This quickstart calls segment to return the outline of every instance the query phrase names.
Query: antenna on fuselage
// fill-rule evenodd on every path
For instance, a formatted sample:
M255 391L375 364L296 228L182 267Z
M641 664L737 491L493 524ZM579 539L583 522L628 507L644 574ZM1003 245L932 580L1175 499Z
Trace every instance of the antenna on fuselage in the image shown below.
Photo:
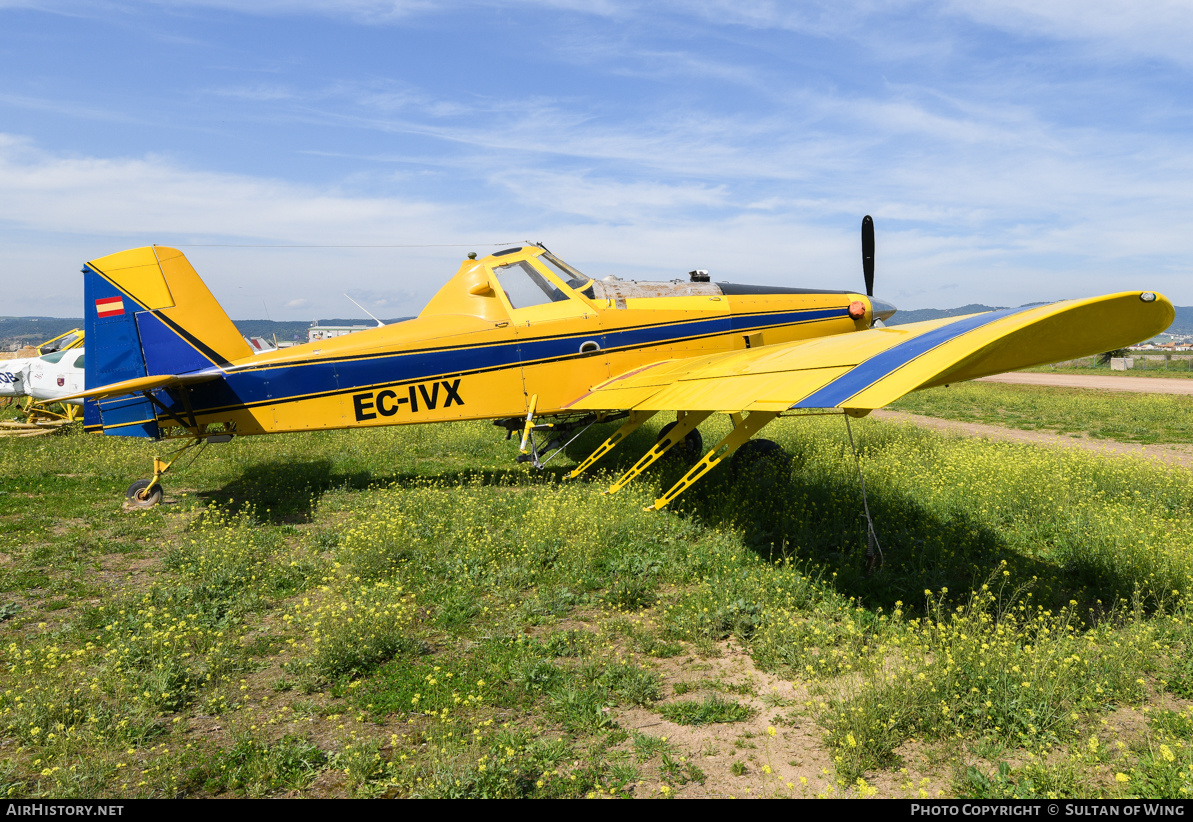
M379 319L345 293L344 296L377 323L378 327L382 327L386 324Z

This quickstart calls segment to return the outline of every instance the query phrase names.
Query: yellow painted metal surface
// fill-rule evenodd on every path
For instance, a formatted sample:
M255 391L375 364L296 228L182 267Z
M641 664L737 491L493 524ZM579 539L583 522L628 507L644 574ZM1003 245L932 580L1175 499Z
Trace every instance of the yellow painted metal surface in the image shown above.
M1158 334L1170 325L1176 314L1171 302L1160 294L1153 302L1143 302L1137 290L1081 300L1067 301L1037 307L1002 319L947 342L856 396L848 405L857 408L881 408L913 390L1100 353L1129 345Z
M611 379L569 406L574 409L631 408L641 410L777 411L792 407L865 364L873 364L874 377L832 404L806 407L880 408L912 390L1097 353L1127 345L1157 334L1171 324L1174 314L1170 301L1159 295L1154 302L1142 302L1139 291L1042 306L1007 315L921 350L912 348L905 359L895 355L888 363L875 358L932 332L948 333L968 320L981 320L982 315L930 321L709 356L661 362Z
M196 340L218 355L215 360L226 362L244 358L253 354L252 350L181 252L172 248L155 246L129 250L92 261L88 264L146 309L154 310L181 329L195 329L194 340L185 340L206 356L207 352L193 344Z
M850 292L825 293L686 282L659 283L587 278L539 247L520 247L465 261L416 319L262 354L253 352L181 252L167 247L148 247L111 255L89 264L124 294L163 321L149 338L160 362L176 355L183 373L131 379L76 394L73 398L109 398L138 393L153 401L111 402L110 432L204 441L208 437L497 418L514 430L523 419L522 452L527 453L533 431L576 423L582 413L600 412L594 419L629 412L624 424L571 474L575 477L623 441L628 434L659 411L677 411L676 426L609 489L621 488L714 411L733 414L735 428L651 506L660 510L782 412L834 408L858 417L913 390L1119 348L1163 331L1175 317L1171 303L1161 295L1144 302L1139 292L883 328L870 328L875 306L866 296ZM189 357L167 335L172 332L207 360ZM850 304L860 303L865 313L851 318ZM169 467L158 463L154 480Z
M254 420L268 432L278 433L350 427L372 427L400 424L414 424L521 416L526 412L526 401L522 391L520 376L516 367L460 377L455 388L464 403L445 406L446 391L438 380L392 384L382 383L369 387L355 387L343 393L330 396L304 397L293 398L254 410ZM224 411L198 417L200 422L218 422L229 415ZM428 400L435 393L435 408L428 407ZM411 410L414 404L418 405L417 413ZM262 416L263 409L269 416Z
M661 510L714 467L729 457L763 427L777 416L777 413L755 412L749 415L715 446L706 453L703 458L667 491L646 510Z
M161 315L182 329L202 329L201 342L220 356L226 363L252 355L253 351L182 253L174 248L155 247L154 250L175 305L161 311Z
M89 265L101 273L115 285L130 296L146 309L157 309L173 307L175 303L160 266L153 247L143 247L121 252L91 261Z
M444 344L483 346L504 343L524 347L547 339L557 344L542 360L523 353L520 363L468 379L475 400L451 414L406 418L355 420L342 400L296 398L275 413L272 431L360 425L396 424L461 418L484 419L523 415L529 395L539 394L539 413L545 416L570 410L572 402L612 375L663 359L687 360L704 355L721 354L745 347L744 335L728 329L712 332L694 327L651 345L606 345L605 338L644 327L661 328L666 336L698 319L728 318L733 304L749 314L765 316L795 309L818 309L845 305L858 295L770 295L764 298L689 296L629 297L619 309L611 300L592 299L571 288L537 260L543 250L529 247L517 253L466 261L415 320L255 356L232 365L232 370L282 368L302 363L408 352L414 354ZM512 308L492 269L525 260L569 299L525 308ZM855 320L838 320L772 326L763 332L765 339L779 341L856 330ZM608 408L627 408L646 393L638 391ZM366 387L378 391L393 387L380 384ZM584 354L584 345L597 348ZM559 350L573 357L560 358Z
M176 383L177 379L170 375L157 375L137 378L107 385L63 397L55 401L62 402L79 399L114 397L132 393L157 389Z
M416 319L346 336L259 354L251 351L181 252L160 246L116 253L90 264L119 288L184 331L182 337L223 357L217 377L252 376L254 386L286 385L283 394L267 388L252 403L196 410L198 428L213 424L234 426L238 434L523 417L534 394L539 417L584 411L780 412L804 401L806 407L874 408L919 388L1121 347L1161 331L1172 319L1172 305L1164 298L1142 304L1137 292L1039 307L981 320L955 318L870 330L871 304L862 294L773 293L721 294L715 285L575 280L575 289L561 278L540 247L526 247L464 262ZM513 307L496 272L522 262L555 291L554 300L519 308ZM152 377L94 389L78 396L111 396L187 384L183 378ZM412 381L397 377L441 360L454 362L451 373L427 373ZM296 376L316 368L335 379L313 380L308 394ZM485 363L468 367L468 357L435 357L452 352L475 351ZM853 300L866 306L866 316L852 320L845 312ZM434 392L458 392L459 402L444 402ZM822 395L833 402L815 406Z
M419 319L441 318L453 315L473 316L491 322L508 321L508 311L496 291L488 269L483 263L469 260L462 265L455 276L431 299L419 315ZM486 286L488 290L480 293L474 293L479 286Z
M1033 309L1032 315L1021 315L1010 331L997 337L986 334L987 346L963 358L931 384L972 379L1026 367L1050 363L1072 358L1067 352L1078 349L1096 354L1129 346L1164 331L1175 318L1174 306L1160 294L1154 302L1142 303L1136 290L1092 299L1053 304ZM1018 365L1026 359L1031 361L1027 365Z

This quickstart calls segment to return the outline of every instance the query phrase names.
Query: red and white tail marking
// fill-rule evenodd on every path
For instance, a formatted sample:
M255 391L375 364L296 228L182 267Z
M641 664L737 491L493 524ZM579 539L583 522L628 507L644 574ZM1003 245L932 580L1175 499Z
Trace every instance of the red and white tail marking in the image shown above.
M107 317L121 315L124 313L124 307L122 297L117 296L108 298L98 299L95 302L98 317Z

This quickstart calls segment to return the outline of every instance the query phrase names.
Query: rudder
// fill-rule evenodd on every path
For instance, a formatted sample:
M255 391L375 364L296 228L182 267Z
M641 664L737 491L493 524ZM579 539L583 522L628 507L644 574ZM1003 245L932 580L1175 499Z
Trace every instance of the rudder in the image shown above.
M85 363L85 386L90 389L138 377L184 374L221 366L236 359L252 356L252 351L185 257L176 249L152 246L125 251L89 262L84 267L85 329L89 355ZM146 398L131 395L98 402L86 421L89 430L99 423L107 434L159 438L154 405Z

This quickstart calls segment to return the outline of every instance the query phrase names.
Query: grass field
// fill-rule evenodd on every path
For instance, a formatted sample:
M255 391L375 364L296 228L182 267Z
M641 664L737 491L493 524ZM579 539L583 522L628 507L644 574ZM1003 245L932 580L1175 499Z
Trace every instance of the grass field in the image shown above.
M1193 443L1193 397L1113 392L995 383L968 382L912 393L892 404L889 408L934 417L1005 426L1029 430L1043 430L1125 442L1154 443Z
M1138 377L1179 378L1188 379L1193 378L1193 356L1172 354L1169 362L1157 362L1144 359L1144 355L1135 355L1134 367L1124 371L1112 371L1109 362L1100 365L1095 361L1088 365L1068 366L1045 365L1022 370L1030 372L1043 372L1084 375Z
M214 447L167 482L167 504L146 513L121 513L123 490L148 469L153 445L77 434L0 442L1 792L13 796L418 796L429 797L738 796L1187 796L1193 784L1193 622L1188 598L1193 588L1193 492L1186 473L1136 461L953 438L863 419L853 426L885 562L869 574L860 490L840 418L778 420L765 432L784 446L791 460L712 474L662 514L641 510L684 469L665 464L615 496L601 496L601 477L565 483L566 465L535 473L512 464L513 451L491 424L473 424L257 438ZM649 445L657 428L637 433L608 467L623 468ZM607 432L593 431L568 456L581 459ZM704 426L706 443L728 428L719 417Z

